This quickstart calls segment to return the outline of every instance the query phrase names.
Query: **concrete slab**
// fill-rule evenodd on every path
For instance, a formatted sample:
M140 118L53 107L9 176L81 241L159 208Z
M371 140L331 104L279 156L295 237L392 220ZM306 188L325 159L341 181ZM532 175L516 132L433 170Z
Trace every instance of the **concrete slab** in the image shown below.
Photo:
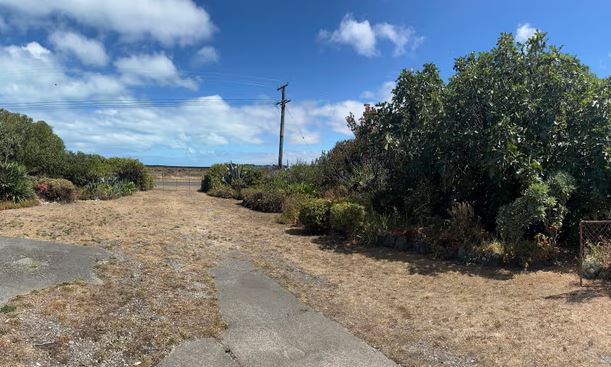
M33 290L45 288L54 285L79 279L97 283L102 281L94 274L93 268L96 262L109 256L106 251L99 249L48 242L14 238L0 237L0 306L15 296L28 293Z
M240 367L237 363L219 342L212 338L208 338L199 340L189 341L181 344L172 351L157 367Z
M381 353L353 335L342 326L308 307L270 278L255 270L250 263L240 260L228 259L220 264L213 272L217 288L221 313L228 324L228 328L223 337L223 344L229 348L241 366L292 366L309 367L320 366L349 367L398 366Z

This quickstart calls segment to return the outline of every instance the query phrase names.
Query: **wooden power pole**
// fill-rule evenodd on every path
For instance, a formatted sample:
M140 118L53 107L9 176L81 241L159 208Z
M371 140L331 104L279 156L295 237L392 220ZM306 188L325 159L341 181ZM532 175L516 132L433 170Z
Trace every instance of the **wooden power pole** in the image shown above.
M276 104L281 106L280 134L279 139L279 145L278 168L282 170L283 164L283 150L284 130L285 108L286 104L290 102L290 100L285 99L285 91L288 84L288 82L276 89L281 92L281 101Z

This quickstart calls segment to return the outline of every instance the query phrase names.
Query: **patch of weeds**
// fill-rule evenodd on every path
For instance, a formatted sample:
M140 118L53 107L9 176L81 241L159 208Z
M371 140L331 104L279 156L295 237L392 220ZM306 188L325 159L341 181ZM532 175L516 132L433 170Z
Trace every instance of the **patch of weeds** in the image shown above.
M0 308L0 313L6 314L10 313L15 312L17 308L14 306L9 305L5 305L1 307Z

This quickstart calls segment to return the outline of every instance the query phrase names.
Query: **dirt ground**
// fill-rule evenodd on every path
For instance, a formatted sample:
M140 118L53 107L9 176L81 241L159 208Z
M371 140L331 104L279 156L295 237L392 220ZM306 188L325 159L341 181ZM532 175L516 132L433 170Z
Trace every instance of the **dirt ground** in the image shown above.
M52 240L86 246L100 246L116 254L112 260L97 267L105 285L91 285L79 282L37 292L11 301L17 311L0 314L0 365L95 365L102 361L104 366L140 365L153 366L180 340L208 336L219 336L225 326L218 312L213 281L208 272L225 253L240 251L307 304L334 319L402 365L531 365L535 366L584 365L611 365L611 291L605 286L594 283L580 289L574 269L556 268L527 272L464 266L385 249L354 246L331 238L306 236L298 229L276 223L275 215L254 212L239 206L236 201L213 198L194 191L156 190L109 202L90 201L67 205L48 205L0 212L0 235Z

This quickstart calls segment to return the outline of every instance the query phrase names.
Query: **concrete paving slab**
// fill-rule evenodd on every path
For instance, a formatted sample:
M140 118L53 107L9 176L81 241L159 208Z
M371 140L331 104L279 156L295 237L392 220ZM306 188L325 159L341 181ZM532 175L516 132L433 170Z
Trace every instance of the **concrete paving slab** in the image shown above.
M226 348L213 338L208 338L185 342L181 344L172 351L157 367L240 367L237 363L226 350Z
M353 335L341 325L327 318L303 304L294 296L271 279L258 271L250 263L241 260L227 259L212 272L215 278L221 312L228 325L228 329L223 336L223 344L230 348L240 366L271 366L275 367L288 366L310 367L319 366L349 367L398 366L381 353Z
M0 237L0 306L15 296L28 293L33 290L46 288L50 286L80 279L96 283L102 282L94 273L93 268L97 261L108 258L109 254L104 250L86 247L68 245L51 242L4 237Z

